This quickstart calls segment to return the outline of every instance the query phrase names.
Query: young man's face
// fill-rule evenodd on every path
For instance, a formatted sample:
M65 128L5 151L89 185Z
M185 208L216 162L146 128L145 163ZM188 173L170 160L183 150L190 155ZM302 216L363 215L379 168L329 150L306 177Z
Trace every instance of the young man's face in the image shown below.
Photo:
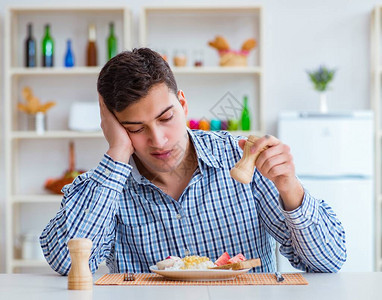
M115 112L115 115L120 123L124 126L130 138L135 149L135 153L145 167L149 172L170 172L176 168L184 158L185 153L188 146L188 136L186 126L186 116L188 112L187 102L184 96L183 92L178 92L178 97L171 92L165 83L153 86L146 97L131 105L121 112Z

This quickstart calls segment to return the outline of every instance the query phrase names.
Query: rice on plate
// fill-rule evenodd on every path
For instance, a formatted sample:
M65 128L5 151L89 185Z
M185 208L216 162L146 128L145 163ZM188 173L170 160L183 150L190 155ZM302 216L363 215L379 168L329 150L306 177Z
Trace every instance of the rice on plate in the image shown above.
M210 268L216 267L216 266L208 257L192 256L187 256L182 259L178 257L171 256L166 259L162 261L161 261L156 264L159 270L207 270Z

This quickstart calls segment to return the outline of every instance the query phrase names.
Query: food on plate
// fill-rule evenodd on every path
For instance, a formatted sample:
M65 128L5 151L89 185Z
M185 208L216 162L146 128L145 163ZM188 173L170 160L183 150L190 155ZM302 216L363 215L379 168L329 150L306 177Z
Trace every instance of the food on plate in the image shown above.
M213 263L208 257L194 256L187 256L183 258L178 257L174 256L168 256L165 260L159 261L156 265L159 270L197 270L220 269L229 269L234 270L249 269L261 265L260 259L251 259L247 260L244 255L240 253L235 256L231 258L227 252L225 252Z
M233 270L250 269L254 267L262 265L260 259L251 259L247 260L244 256L244 255L240 253L235 256L231 258L227 252L224 252L215 262L216 267L211 268L214 269L229 269Z
M241 261L245 261L246 259L243 254L240 253L238 254L237 255L233 257L228 260L228 264L233 263L231 264L236 263Z
M215 265L219 266L227 264L231 257L230 256L227 252L225 252L215 261Z
M215 267L215 265L208 257L192 256L186 256L186 257L182 259L183 264L185 264L180 268L183 269L207 269L213 267ZM181 265L180 261L179 264L180 265ZM178 262L175 264L176 265Z
M156 267L157 266L159 270L164 270L173 267L176 261L181 260L181 258L179 257L173 256L169 256L164 260L160 261L156 263Z
M195 256L187 256L181 259L182 258L170 256L164 260L161 261L156 264L159 270L199 270L204 269L206 270L212 267L213 267L217 266L207 257Z
M226 252L225 252L215 261L215 265L217 266L221 266L223 265L236 263L241 261L245 261L246 259L243 254L240 253L235 256L231 258L229 254Z
M259 258L255 259L250 259L242 261L239 261L235 263L229 263L227 264L214 267L211 269L228 269L235 270L250 269L259 266L261 266L261 262Z

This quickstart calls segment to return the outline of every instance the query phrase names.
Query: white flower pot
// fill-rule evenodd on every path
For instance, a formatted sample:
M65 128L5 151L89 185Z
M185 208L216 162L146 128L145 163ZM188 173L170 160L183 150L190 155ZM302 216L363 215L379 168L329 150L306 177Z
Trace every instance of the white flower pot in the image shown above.
M320 113L326 113L328 112L327 101L327 94L325 92L321 92L323 93L320 93Z

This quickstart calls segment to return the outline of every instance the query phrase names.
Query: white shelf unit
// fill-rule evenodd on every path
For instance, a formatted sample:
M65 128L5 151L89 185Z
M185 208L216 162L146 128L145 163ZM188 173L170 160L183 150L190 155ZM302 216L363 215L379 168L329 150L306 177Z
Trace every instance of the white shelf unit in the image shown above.
M116 33L119 39L119 50L131 49L131 13L126 7L54 7L11 7L7 9L5 23L5 127L6 195L6 272L10 273L20 269L46 267L46 262L39 260L23 260L15 242L23 228L20 218L23 210L30 210L28 218L33 215L32 206L48 209L53 206L51 213L43 210L37 212L47 218L52 217L57 210L62 197L49 194L42 189L42 183L48 176L31 174L31 171L22 169L26 161L26 152L32 157L41 155L45 164L56 164L56 157L48 154L67 146L68 141L74 140L76 144L93 143L95 149L104 141L102 132L94 132L86 133L67 130L67 110L58 114L55 106L48 114L48 131L41 135L34 132L24 130L22 122L22 114L17 111L16 104L20 99L22 87L29 85L34 89L35 95L43 101L55 100L58 107L68 108L67 100L78 94L82 98L96 99L96 79L101 67L84 67L84 53L81 57L80 49L85 50L87 38L87 23L95 19L97 23L97 49L102 49L100 38L106 36L107 23L113 20L116 24ZM264 134L263 109L263 60L262 56L263 30L262 8L257 6L248 7L198 7L194 12L207 11L215 16L226 15L237 19L243 16L247 19L255 18L253 32L258 42L258 46L252 55L250 67L222 67L212 64L197 68L193 67L172 68L179 81L197 80L196 86L215 81L215 91L220 91L225 82L230 82L241 78L252 91L253 97L253 108L256 108L256 126L250 131L232 131L234 135ZM39 25L40 31L34 25L34 34L37 44L37 52L40 53L39 44L43 25L48 22L52 24L51 31L57 47L55 68L23 68L23 40L26 36L25 27L29 21ZM74 32L73 47L77 65L72 68L64 68L58 59L63 56L64 50L63 42L71 28L81 28L85 29ZM187 13L193 12L191 8L163 8L162 12L175 13L177 9ZM41 187L37 188L27 184L28 175L34 183L39 178ZM100 157L87 158L89 167L94 167ZM208 49L213 55L217 61L217 55L213 49ZM143 15L143 25L150 21ZM44 166L39 166L39 173L44 173ZM247 38L253 37L249 35L240 41L240 45ZM57 44L61 38L61 51ZM98 56L105 56L101 50ZM160 13L160 9L151 8ZM214 39L214 33L208 39ZM34 88L43 85L45 88ZM101 60L99 66L105 62ZM60 173L51 173L50 176ZM42 218L38 214L36 218Z
M15 140L18 139L48 139L71 138L102 138L104 134L100 131L94 132L86 132L86 133L67 130L62 130L60 131L47 131L42 134L37 134L36 132L24 131L15 131L11 132L11 138Z
M59 75L96 75L100 72L101 68L99 67L77 67L67 68L63 67L45 68L39 67L31 68L15 67L10 70L10 74L14 77L21 76L29 76L36 75L34 76Z
M245 135L252 134L262 135L265 133L264 116L264 34L263 7L258 5L210 6L146 6L142 8L140 23L140 45L145 46L167 54L169 63L173 70L178 84L178 88L184 91L189 104L189 118L206 119L221 118L222 115L232 116L232 113L215 111L217 106L224 107L233 103L224 103L227 93L236 100L231 110L235 110L235 118L239 117L243 96L247 94L252 118L251 132L244 132ZM212 41L216 35L223 35L233 50L239 50L243 42L250 38L255 38L257 42L256 48L249 53L247 67L220 67L217 50L208 46L208 41ZM178 50L184 51L189 59L186 67L174 67L172 63L173 54ZM192 63L196 51L203 52L203 67L194 67Z
M381 96L382 80L382 49L381 45L382 41L382 6L379 5L374 8L372 15L371 28L371 89L372 91L371 106L374 112L375 130L375 206L375 243L376 247L375 251L376 271L382 271L382 203L382 122L382 100Z
M47 166L58 164L57 156L52 159L52 153L67 148L69 140L74 140L77 147L99 149L103 153L102 146L105 142L101 131L88 133L71 131L67 129L68 108L73 101L97 101L96 80L101 67L106 61L106 40L109 22L114 21L119 51L131 48L131 14L129 8L122 6L36 6L30 7L9 7L6 12L5 25L5 130L6 206L6 272L11 273L21 269L48 267L44 260L30 260L22 259L21 253L16 241L20 239L20 235L27 225L22 217L27 213L29 221L36 219L44 219L45 226L58 209L62 196L49 194L42 188L47 175L42 175ZM17 111L17 104L21 99L22 88L27 85L31 86L36 96L43 102L54 100L57 104L48 114L48 130L40 136L35 132L24 130L22 120L23 114ZM55 66L51 68L41 68L41 57L37 55L37 67L31 68L23 67L24 40L26 36L26 25L29 21L33 23L33 29L37 47L37 53L41 53L40 45L43 34L43 24L51 23L51 33L55 42ZM85 57L88 34L88 26L91 22L97 26L98 67L85 67ZM71 38L75 60L75 67L67 68L63 67L63 60L67 38ZM93 153L86 154L87 165L94 168L101 156ZM68 163L65 156L63 166L57 167L58 173L49 173L49 177L58 177ZM36 174L29 171L33 163L26 165L29 161L35 159ZM26 186L26 182L38 180L38 186ZM43 164L36 166L42 160Z

